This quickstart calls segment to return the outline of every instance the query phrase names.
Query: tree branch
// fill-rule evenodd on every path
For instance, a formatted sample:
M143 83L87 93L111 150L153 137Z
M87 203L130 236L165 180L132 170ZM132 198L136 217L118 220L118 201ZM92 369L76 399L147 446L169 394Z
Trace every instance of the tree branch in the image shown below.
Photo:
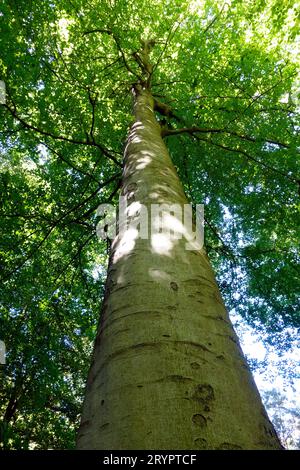
M62 155L54 149L51 147L45 142L41 142L41 143L57 156L57 157L65 163L70 167L76 171L88 177L100 185L99 181L95 178L95 176L81 169L76 166Z
M95 29L87 31L86 31L82 33L83 35L83 36L94 33L104 33L110 35L112 35L113 34L111 30L107 29Z
M234 262L235 264L236 260L235 257L230 247L224 242L219 234L217 229L209 222L207 218L204 218L205 223L210 229L215 236L220 242L221 243L221 247L219 247L224 254L230 256Z
M49 237L52 232L60 223L64 219L71 213L78 209L84 205L96 195L99 191L99 189L107 185L115 179L120 174L115 174L104 183L85 199L74 206L65 213L60 216L57 220L52 222L50 227L43 238L29 253L22 261L20 264L19 264L5 276L1 277L3 281L8 280L10 277L12 275L24 266L26 262L34 256L40 248L46 241ZM98 202L97 208L99 204Z
M97 33L102 33L107 34L113 37L114 40L118 50L120 52L121 56L121 57L126 68L129 72L140 80L141 78L129 65L123 50L120 44L118 37L114 34L112 30L108 29L94 29L92 30L83 32L84 36L88 34Z
M230 5L226 2L224 2L221 9L218 14L215 15L215 16L207 26L203 32L203 35L207 33L208 31L213 25L220 16L221 16L226 5L228 6Z
M95 111L97 98L97 94L95 98L92 97L90 90L88 90L88 94L90 105L91 103L92 111L92 120L91 124L90 133L89 134L92 142L95 143L95 139L93 134L94 130L95 122Z
M241 149L237 149L228 147L224 145L216 143L211 140L204 139L194 135L194 136L197 140L205 142L211 145L215 146L224 150L240 154L245 156L246 158L255 162L267 169L272 171L288 179L292 182L298 184L300 180L296 178L292 177L276 168L272 167L261 161L252 156L245 151Z
M197 133L223 133L245 140L256 143L261 142L265 142L271 144L277 145L284 148L289 149L290 147L288 144L271 139L265 138L267 139L259 139L237 133L237 132L224 129L214 128L202 128L195 126L188 127L177 129L165 129L161 132L163 137L167 136L176 135L184 133L192 134Z
M27 122L17 114L16 110L11 108L6 104L2 105L10 112L12 116L16 119L22 124L24 128L28 129L45 136L52 138L52 139L66 142L78 145L92 146L100 149L102 153L116 164L117 166L122 167L122 163L121 163L104 147L100 144L92 141L84 141L57 135L53 134L52 133L38 128L34 125Z
M72 263L80 256L82 251L85 247L95 235L95 232L94 232L88 236L85 240L79 247L80 248L77 247L76 251L71 257L67 263L63 268L58 274L54 280L53 283L55 286L55 291L57 288L57 284L56 284L58 280L62 275L64 272L65 274L67 270Z

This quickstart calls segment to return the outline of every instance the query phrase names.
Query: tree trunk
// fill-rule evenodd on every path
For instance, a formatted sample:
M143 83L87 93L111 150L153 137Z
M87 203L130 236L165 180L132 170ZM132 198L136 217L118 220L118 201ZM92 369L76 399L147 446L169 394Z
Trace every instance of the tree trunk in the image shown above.
M105 296L86 391L81 424L77 440L77 449L278 449L282 448L274 429L269 420L229 319L205 251L186 249L187 238L169 241L162 233L145 239L137 238L135 230L130 229L116 236L112 245ZM130 131L125 154L122 194L126 196L129 207L137 207L140 202L150 210L150 204L188 204L184 192L161 135L161 129L154 115L154 102L149 90L140 88L135 90L134 107L135 121Z

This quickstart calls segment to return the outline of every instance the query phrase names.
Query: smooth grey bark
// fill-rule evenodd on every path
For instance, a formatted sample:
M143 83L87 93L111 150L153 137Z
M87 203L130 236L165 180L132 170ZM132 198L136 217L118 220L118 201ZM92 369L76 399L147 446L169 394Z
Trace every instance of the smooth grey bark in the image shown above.
M140 240L132 230L117 236L112 245L104 302L87 384L81 423L77 440L77 449L278 449L282 448L274 429L269 420L229 319L205 251L185 249L186 238L169 242L161 237ZM155 118L153 99L148 89L136 89L134 106L135 122L131 128L125 153L122 191L130 207L138 207L139 203L149 208L152 203L183 204L188 202L161 135L161 129Z

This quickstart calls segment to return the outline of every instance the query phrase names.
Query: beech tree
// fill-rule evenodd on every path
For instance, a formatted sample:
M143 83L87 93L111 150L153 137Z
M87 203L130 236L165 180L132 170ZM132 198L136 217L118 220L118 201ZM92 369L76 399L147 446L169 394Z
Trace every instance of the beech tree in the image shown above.
M1 377L2 406L1 442L3 448L71 448L74 444L74 432L88 375L77 449L281 449L281 445L266 413L225 308L237 310L248 322L263 324L273 341L288 327L299 326L297 281L297 236L299 196L299 98L297 94L297 6L291 1L182 1L117 1L47 0L33 3L4 1L0 9L3 30L0 69L6 93L1 108L1 226L3 230L0 257L2 275L1 334L7 349L7 366ZM152 204L205 204L205 249L186 250L188 235L175 215L165 222L165 227L185 236L172 241L161 234L143 239L132 228L119 233L111 243L97 238L97 209L101 203L117 203L119 194L126 198L129 214L133 222L142 206L150 210ZM87 373L91 343L96 339L89 374ZM217 275L220 288L216 283L211 264ZM109 274L105 283L107 257Z

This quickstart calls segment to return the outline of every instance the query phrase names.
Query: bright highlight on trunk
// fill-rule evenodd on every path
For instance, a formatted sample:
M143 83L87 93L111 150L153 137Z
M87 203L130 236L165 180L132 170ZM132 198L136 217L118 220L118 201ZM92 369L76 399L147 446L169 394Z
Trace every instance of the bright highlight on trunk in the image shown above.
M147 239L137 238L137 230L130 229L115 239L112 245L105 296L88 380L81 424L77 441L77 449L281 449L281 445L264 409L258 392L229 319L211 268L204 250L186 250L187 237L176 240L157 234ZM141 85L135 87L134 104L135 121L129 133L125 154L122 195L127 197L127 205L139 203L150 209L151 204L188 204L184 192L161 135L161 127L155 119L153 98L149 89ZM180 230L180 222L174 224L173 230Z

